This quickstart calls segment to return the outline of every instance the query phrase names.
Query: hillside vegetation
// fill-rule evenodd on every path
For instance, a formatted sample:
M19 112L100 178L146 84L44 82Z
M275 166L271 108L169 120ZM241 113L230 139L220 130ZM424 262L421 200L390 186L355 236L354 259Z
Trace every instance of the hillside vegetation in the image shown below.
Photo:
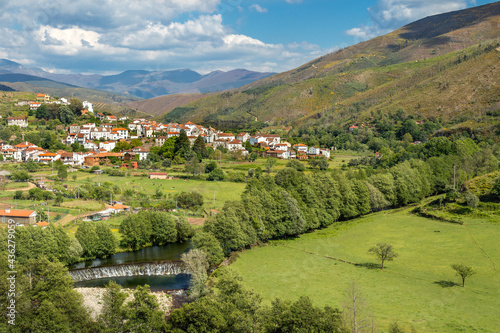
M181 110L175 109L165 116L170 120L195 122L230 128L243 127L256 121L280 125L318 125L343 124L363 121L373 113L386 113L400 109L419 117L442 117L445 122L459 122L465 116L481 122L488 122L484 117L486 112L500 108L500 87L498 82L500 63L499 41L500 33L500 2L466 10L438 15L417 21L391 33L338 51L319 58L294 70L263 79L241 88L216 94L185 105Z

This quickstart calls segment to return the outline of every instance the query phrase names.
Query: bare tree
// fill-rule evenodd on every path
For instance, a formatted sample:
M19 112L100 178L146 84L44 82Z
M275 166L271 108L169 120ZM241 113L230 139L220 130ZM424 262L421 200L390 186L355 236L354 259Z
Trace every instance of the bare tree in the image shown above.
M393 250L393 246L389 244L385 243L379 243L371 248L370 248L368 252L374 254L381 262L381 268L383 271L384 267L384 262L387 261L391 261L399 255Z
M374 332L375 330L373 318L369 312L368 305L359 288L355 282L353 281L350 286L346 289L342 312L343 316L344 325L353 333Z

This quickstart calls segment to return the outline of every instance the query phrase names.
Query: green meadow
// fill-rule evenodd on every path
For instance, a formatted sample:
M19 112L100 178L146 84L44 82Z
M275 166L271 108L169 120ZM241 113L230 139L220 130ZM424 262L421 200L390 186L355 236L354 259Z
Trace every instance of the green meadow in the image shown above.
M406 210L380 212L358 219L336 224L326 229L303 235L295 239L278 241L243 252L231 266L243 276L244 283L262 295L267 303L276 298L294 300L303 295L310 296L315 304L335 306L341 309L346 300L345 291L354 282L368 305L369 312L379 330L386 331L391 323L396 322L407 330L414 329L418 332L498 332L500 321L498 314L500 307L500 255L498 244L500 225L483 220L479 220L461 225L436 221L411 215ZM372 266L379 263L367 250L372 246L380 242L392 244L399 255L394 261L386 262L386 267L383 271ZM467 279L465 289L458 284L462 281L449 266L455 263L462 263L472 266L477 273ZM346 260L359 265L345 263L331 258Z

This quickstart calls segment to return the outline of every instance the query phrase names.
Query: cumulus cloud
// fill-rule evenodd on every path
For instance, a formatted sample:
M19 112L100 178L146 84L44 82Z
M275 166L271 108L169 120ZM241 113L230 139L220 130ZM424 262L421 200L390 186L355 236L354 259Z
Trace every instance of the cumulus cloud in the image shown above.
M310 43L273 44L236 32L224 25L221 8L225 4L239 9L240 0L119 0L74 0L69 6L61 0L5 0L0 2L0 56L26 65L39 67L62 73L70 71L87 73L92 72L101 73L120 72L127 69L164 70L179 68L189 68L203 72L208 72L217 69L225 70L240 68L261 71L284 71L298 66L330 51ZM264 13L266 9L254 3L250 9ZM298 0L287 0L296 4Z
M425 17L446 12L463 9L467 7L468 3L473 3L473 1L461 0L445 0L441 1L429 0L377 0L375 5L367 9L371 18L372 24L355 27L346 31L346 34L362 40L369 39L389 32L399 28L409 23Z

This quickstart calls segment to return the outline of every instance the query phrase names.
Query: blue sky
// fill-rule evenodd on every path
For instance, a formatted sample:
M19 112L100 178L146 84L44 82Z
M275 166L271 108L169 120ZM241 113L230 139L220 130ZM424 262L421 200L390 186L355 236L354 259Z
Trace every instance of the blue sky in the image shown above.
M279 72L289 70L327 53L391 31L411 22L430 15L477 6L495 1L445 0L363 0L357 1L335 0L109 0L74 0L70 2L59 0L1 0L0 5L0 57L19 62L28 67L39 67L49 71L64 73L115 73L130 69L161 70L188 68L204 73L214 70L226 70L241 68L259 71Z

